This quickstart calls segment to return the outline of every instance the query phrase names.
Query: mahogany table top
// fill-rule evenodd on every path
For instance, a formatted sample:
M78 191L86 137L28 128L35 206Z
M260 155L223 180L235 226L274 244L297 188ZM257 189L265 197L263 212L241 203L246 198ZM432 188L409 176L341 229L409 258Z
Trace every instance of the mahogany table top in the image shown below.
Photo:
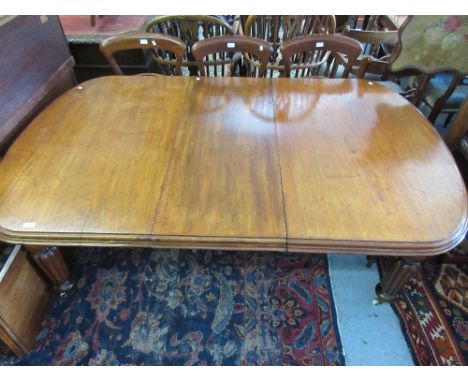
M465 186L451 154L436 131L417 109L403 98L380 85L363 80L219 78L144 76L113 76L92 80L68 91L39 114L14 143L0 163L0 239L7 242L46 245L136 246L289 251L294 252L332 252L401 255L435 255L450 249L463 239L467 230L467 198Z

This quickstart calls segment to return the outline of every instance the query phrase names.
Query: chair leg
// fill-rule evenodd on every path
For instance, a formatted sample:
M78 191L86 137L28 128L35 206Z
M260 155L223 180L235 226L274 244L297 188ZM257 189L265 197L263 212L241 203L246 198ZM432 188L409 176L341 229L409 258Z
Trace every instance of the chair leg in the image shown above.
M434 124L435 121L437 117L441 111L443 107L455 90L457 86L461 81L463 77L462 75L455 75L447 88L445 92L442 96L438 98L434 105L428 118L430 122Z
M445 118L444 127L447 127L451 121L455 113L447 113L447 117Z
M431 110L430 115L429 113L428 120L433 124L434 124L443 107L443 103L446 101L444 99L442 103L440 98L434 105L434 106Z
M468 130L468 99L466 99L462 105L453 124L447 133L445 137L445 141L448 147L453 151L457 146L460 142Z

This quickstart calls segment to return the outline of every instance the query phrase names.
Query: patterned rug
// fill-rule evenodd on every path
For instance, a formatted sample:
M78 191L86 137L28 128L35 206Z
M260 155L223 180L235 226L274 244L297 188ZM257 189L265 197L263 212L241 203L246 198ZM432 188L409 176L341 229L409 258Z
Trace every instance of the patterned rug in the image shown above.
M34 349L30 354L19 359L10 354L0 356L0 364L31 365L344 365L344 358L336 321L336 314L331 290L326 256L296 255L250 252L129 249L79 249L70 259L72 272L77 278L77 289L68 297L55 299L44 321Z
M402 328L412 353L415 364L420 365L468 365L468 264L440 263L434 260L425 262L416 276L410 279L401 298L391 304L400 319ZM467 255L466 251L458 248L449 253L448 258L457 258ZM385 260L381 260L380 265L383 269L389 263Z

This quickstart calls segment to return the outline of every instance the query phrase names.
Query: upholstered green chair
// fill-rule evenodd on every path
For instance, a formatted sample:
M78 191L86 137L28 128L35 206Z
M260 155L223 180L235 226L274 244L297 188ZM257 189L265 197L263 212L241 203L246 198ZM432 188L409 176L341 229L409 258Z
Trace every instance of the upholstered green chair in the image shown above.
M420 71L424 75L414 99L415 104L423 102L432 109L428 119L433 123L440 112L447 112L450 120L452 114L456 113L466 99L468 94L464 78L468 73L468 27L468 16L410 16L400 29L400 42L399 49L391 63L391 71L397 71L412 68ZM430 81L433 75L442 72L447 72L453 75L451 82L446 86L435 80Z

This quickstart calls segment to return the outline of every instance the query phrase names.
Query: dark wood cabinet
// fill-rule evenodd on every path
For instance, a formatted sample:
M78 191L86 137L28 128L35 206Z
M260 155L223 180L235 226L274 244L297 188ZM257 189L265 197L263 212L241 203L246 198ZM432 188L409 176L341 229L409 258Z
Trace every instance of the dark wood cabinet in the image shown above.
M0 20L0 158L4 153L6 149L26 125L37 113L55 98L76 83L73 71L74 60L71 54L59 20L57 16L2 16Z

